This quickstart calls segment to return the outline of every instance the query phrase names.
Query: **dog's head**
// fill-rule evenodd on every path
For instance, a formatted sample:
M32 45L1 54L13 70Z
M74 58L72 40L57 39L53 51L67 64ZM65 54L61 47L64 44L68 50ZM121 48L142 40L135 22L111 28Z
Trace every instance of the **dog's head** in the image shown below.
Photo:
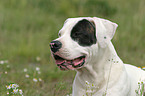
M51 42L50 44L52 55L53 56L58 67L62 70L67 70L71 69L72 70L81 68L86 65L90 63L93 60L95 60L95 58L98 54L99 48L104 48L106 47L108 42L111 40L114 34L117 27L117 24L111 22L107 20L101 19L96 17L90 18L91 17L87 17L83 18L70 18L65 21L64 25L60 31L59 32L59 38L56 39Z

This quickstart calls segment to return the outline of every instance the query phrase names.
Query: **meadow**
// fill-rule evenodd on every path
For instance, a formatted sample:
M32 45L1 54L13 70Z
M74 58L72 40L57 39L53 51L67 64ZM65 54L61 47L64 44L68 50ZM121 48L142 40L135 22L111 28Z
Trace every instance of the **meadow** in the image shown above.
M59 30L63 25L64 22L67 18L85 16L93 17L95 16L111 20L119 25L112 41L118 54L123 61L130 64L138 66L145 66L145 10L145 0L83 0L29 0L0 0L0 96L8 96L8 91L6 87L10 84L14 83L18 84L20 89L22 89L24 96L65 96L71 93L72 87L72 83L75 75L75 71L61 71L58 69L51 56L50 51L49 43L54 39L58 37L57 35Z

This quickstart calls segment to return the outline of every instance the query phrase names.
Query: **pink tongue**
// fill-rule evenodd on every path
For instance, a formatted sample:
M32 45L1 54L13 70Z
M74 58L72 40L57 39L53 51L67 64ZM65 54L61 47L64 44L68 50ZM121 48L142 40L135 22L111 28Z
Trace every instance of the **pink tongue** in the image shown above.
M70 64L71 64L71 60L67 60L67 63Z
M83 63L84 58L82 59L78 58L78 59L73 60L73 62L75 66L81 63L82 61Z
M56 60L56 64L61 64L66 61L64 60L63 60L59 59L61 60Z

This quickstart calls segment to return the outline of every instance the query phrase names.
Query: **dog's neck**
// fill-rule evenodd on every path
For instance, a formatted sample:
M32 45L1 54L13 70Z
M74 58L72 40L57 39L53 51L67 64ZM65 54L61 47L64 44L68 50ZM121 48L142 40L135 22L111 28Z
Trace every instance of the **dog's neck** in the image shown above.
M116 53L115 49L114 48L114 47L111 42L110 42L106 48L98 48L99 51L96 51L100 53L96 53L97 55L92 57L94 57L96 58L92 58L88 64L86 64L86 66L78 70L77 71L76 79L78 79L78 80L82 86L82 89L86 83L84 82L88 81L91 84L95 85L98 89L105 87L109 81L108 82L109 78L111 82L111 79L115 79L111 77L113 76L110 76L114 70L115 72L117 68L119 69L117 74L112 74L115 75L120 75L119 71L123 69L121 69L123 65L123 64L121 60Z

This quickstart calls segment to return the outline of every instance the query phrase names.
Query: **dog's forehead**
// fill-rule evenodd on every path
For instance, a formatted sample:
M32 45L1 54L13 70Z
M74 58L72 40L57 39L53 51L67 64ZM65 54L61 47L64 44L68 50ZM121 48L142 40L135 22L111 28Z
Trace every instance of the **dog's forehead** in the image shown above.
M64 34L62 33L69 32L70 32L75 25L81 20L84 18L68 18L64 23L63 27L61 28L63 29L60 29L59 33Z

